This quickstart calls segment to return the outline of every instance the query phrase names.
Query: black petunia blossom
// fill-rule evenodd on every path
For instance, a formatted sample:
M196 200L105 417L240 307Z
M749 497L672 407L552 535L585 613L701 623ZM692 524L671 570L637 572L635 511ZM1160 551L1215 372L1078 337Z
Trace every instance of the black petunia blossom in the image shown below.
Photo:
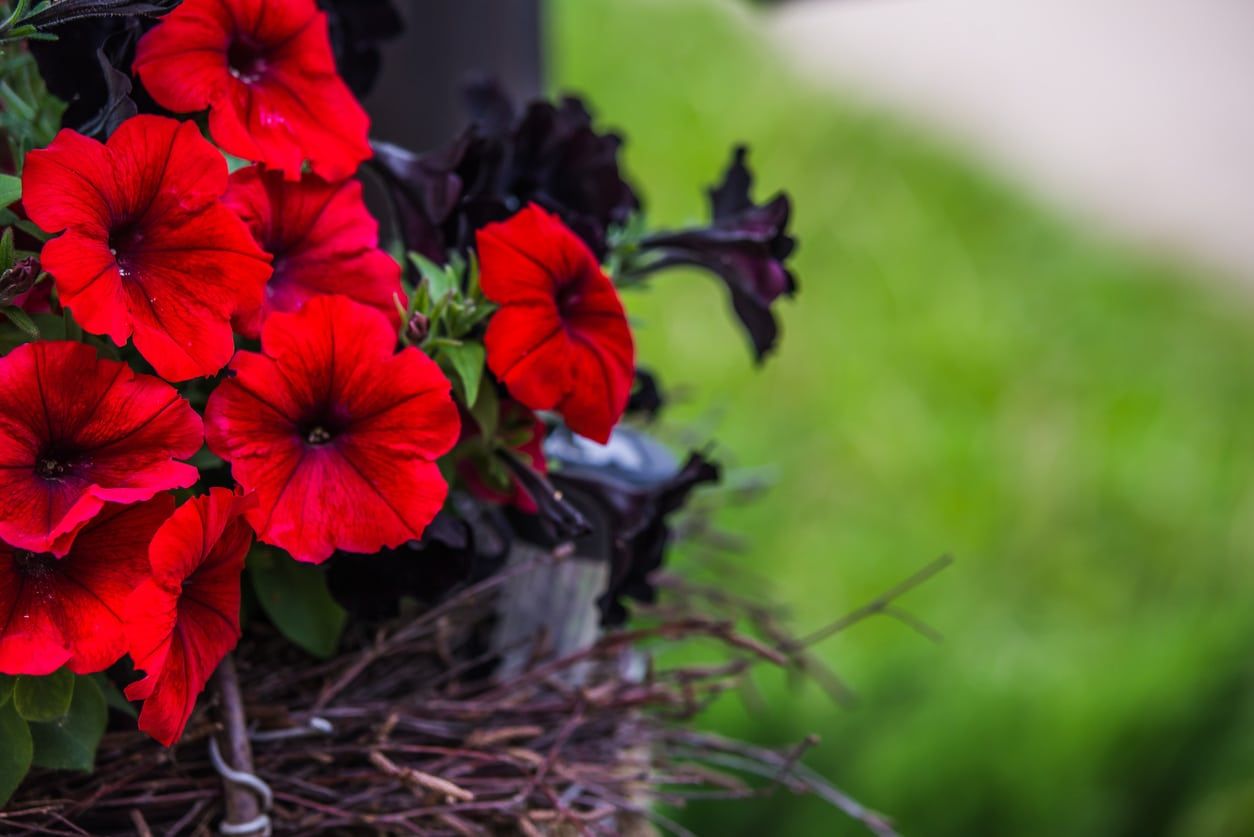
M656 600L656 587L652 577L662 566L673 533L667 519L684 506L693 490L700 485L719 482L720 467L699 452L692 452L683 466L671 477L650 487L634 485L615 477L607 471L579 469L553 475L553 484L580 501L593 504L599 512L599 527L604 526L609 536L610 576L606 590L598 600L603 626L612 627L624 624L629 615L624 599L650 603Z
M387 143L376 143L373 166L385 182L405 245L438 263L446 262L450 253L473 247L475 230L489 223L505 219L532 201L555 213L600 256L605 255L609 228L625 223L640 206L634 190L622 177L617 157L622 142L618 136L594 131L591 116L580 99L568 96L557 103L536 100L519 113L498 84L479 81L466 91L472 120L466 132L445 147L419 155Z
M153 22L143 15L76 18L55 28L56 41L30 41L29 47L49 91L67 103L61 125L100 139L106 139L121 122L140 111L153 112L161 111L143 91L134 89L130 76L136 42Z
M481 519L478 531L463 519L443 510L424 531L422 539L373 555L338 553L328 563L328 589L337 602L355 616L367 619L385 619L398 615L401 598L409 597L428 605L436 604L458 588L490 576L504 566L509 541L499 536L504 530L502 523Z
M709 190L712 218L710 226L649 235L638 242L643 257L631 267L636 277L674 266L694 266L706 269L720 277L729 289L734 310L750 337L757 361L761 362L777 341L778 325L770 307L780 296L792 296L797 290L796 279L785 263L796 249L796 241L787 231L791 207L789 197L781 192L762 205L751 200L753 176L745 162L747 154L745 146L738 146L721 183Z
M377 79L381 64L380 44L397 36L404 30L404 22L392 0L319 0L319 5L328 16L329 33L338 71L345 82L358 98L363 98L369 93Z
M641 367L637 366L635 373L635 377L625 412L626 415L638 417L647 422L655 421L665 406L667 400L655 375L650 371Z
M39 30L51 29L71 22L88 18L145 16L158 17L169 12L179 5L182 0L54 0L45 8L35 10L23 16L18 24L32 26Z

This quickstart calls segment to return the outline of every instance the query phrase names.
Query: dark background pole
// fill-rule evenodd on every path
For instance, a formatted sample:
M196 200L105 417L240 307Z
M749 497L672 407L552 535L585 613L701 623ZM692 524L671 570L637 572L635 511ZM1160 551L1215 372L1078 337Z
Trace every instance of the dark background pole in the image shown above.
M461 93L467 78L485 73L499 79L516 100L527 100L543 92L540 0L396 0L406 25L404 32L382 45L382 68L375 86L365 103L373 121L371 136L418 151L441 145L456 136L467 123Z

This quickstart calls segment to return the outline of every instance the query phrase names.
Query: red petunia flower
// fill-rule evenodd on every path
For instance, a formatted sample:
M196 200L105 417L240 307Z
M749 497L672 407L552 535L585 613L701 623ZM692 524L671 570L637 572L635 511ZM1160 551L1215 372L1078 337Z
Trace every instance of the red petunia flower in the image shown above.
M0 360L0 539L18 549L64 555L80 529L110 502L127 504L147 500L163 490L191 486L199 475L194 467L174 460L190 457L200 449L203 439L202 420L171 386L152 376L135 374L126 364L98 358L94 349L82 343L38 342L19 346Z
M535 514L538 510L537 504L527 489L510 470L493 458L491 451L475 450L474 442L482 436L473 419L462 423L462 435L458 446L466 445L474 454L459 461L457 471L469 491L481 499L500 504L511 504L526 514ZM518 455L538 474L547 474L547 462L543 450L546 426L532 411L512 399L502 399L499 414L498 441L508 451L503 455Z
M221 154L199 134L194 124L153 116L138 116L124 122L104 144L63 129L46 149L29 152L23 174L23 201L30 218L48 232L66 231L43 246L42 267L53 275L60 298L87 331L107 335L121 347L132 334L135 346L161 376L173 381L217 373L235 350L229 319L238 310L257 308L270 270L269 257L258 248L244 224L219 201L227 186L227 169Z
M314 171L330 181L348 177L371 153L367 138L370 121L336 71L325 17L312 0L185 0L139 41L133 66L149 93L160 105L181 114L209 109L209 131L216 142L231 154L281 170L294 179L298 177L304 160L309 160Z
M490 320L485 339L488 365L517 401L535 410L557 410L573 431L603 444L626 408L634 373L634 351L631 333L618 294L587 246L555 216L532 204L505 221L485 226L476 236L481 269L481 287L488 298L502 307Z
M177 509L156 532L148 552L151 573L129 597L126 608L129 650L136 667L147 675L125 689L130 700L145 700L138 726L166 746L171 746L182 734L198 698L218 664L240 639L240 578L253 534L242 516L254 500L223 488L212 488L208 495L195 497Z
M322 562L337 549L368 554L418 538L443 504L448 488L434 461L452 447L458 437L459 421L447 380L432 360L414 347L395 353L396 333L381 313L340 296L322 296L311 299L300 312L271 314L262 330L262 353L239 352L231 366L236 376L223 381L205 407L209 449L231 463L235 480L257 496L260 504L247 515L261 540L283 548L300 561Z
M273 311L297 311L310 297L321 294L341 294L383 311L396 324L400 323L393 295L402 293L399 263L378 247L378 225L363 204L361 183L351 179L332 185L307 172L299 181L286 181L280 172L247 167L232 174L225 202L247 223L259 245L273 256L273 274L267 286L263 306L236 319L239 332L255 338L266 315Z
M46 675L66 664L75 673L86 674L103 670L121 658L127 650L123 616L127 599L148 574L148 546L157 530L175 508L170 494L163 494L141 504L107 506L78 535L69 553L61 559L47 553L37 554L0 544L0 674Z

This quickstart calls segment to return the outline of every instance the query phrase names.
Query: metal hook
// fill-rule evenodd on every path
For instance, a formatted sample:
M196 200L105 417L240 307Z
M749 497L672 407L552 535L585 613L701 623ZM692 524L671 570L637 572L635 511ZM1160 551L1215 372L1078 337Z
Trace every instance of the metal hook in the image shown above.
M262 813L254 819L244 823L233 823L223 822L218 825L218 832L226 837L248 837L253 834L268 837L272 832L272 825L268 813L273 804L273 792L267 784L252 773L236 770L227 764L221 754L216 738L211 736L209 740L209 752L210 760L214 768L227 782L244 787L256 794L261 805Z

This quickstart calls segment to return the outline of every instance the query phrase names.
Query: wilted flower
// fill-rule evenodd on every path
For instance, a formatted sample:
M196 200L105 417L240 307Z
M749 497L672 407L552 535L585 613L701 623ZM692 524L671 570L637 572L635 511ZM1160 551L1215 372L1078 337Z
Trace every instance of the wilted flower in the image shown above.
M42 268L37 258L33 257L26 257L17 261L0 275L0 305L19 304L34 287Z

